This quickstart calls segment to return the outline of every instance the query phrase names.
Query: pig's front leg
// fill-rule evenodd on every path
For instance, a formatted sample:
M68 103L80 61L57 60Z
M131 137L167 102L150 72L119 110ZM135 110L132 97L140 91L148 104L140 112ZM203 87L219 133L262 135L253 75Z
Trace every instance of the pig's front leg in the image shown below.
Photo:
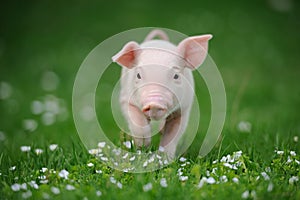
M165 151L170 158L175 158L176 150L178 144L180 139L186 128L188 120L188 116L190 116L186 114L180 115L180 114L174 117L173 117L167 121L165 125L160 143L160 146L164 147Z
M133 137L134 141L138 148L139 147L145 146L147 147L150 145L151 141L151 128L149 122L145 116L136 106L129 104L128 107L128 117L129 128Z

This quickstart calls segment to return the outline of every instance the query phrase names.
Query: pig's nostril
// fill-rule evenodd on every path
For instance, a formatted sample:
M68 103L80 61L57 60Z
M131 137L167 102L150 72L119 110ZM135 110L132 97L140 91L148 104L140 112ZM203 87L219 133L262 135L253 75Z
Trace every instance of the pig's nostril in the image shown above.
M166 109L161 108L156 109L159 111L164 111Z
M147 112L150 111L150 106L149 106L145 108L144 107L143 112Z
M159 106L153 105L147 105L149 106L145 106L142 110L142 112L147 113L150 111L153 111L154 113L157 112L164 112L167 110L164 108Z

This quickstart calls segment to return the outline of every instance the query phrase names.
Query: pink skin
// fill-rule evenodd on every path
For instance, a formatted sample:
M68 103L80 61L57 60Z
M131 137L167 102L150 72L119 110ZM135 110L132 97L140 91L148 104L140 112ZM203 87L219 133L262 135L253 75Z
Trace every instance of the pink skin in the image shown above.
M161 122L161 128L162 136L160 145L164 147L167 154L171 157L175 156L177 145L187 126L194 95L194 83L191 71L200 66L204 61L207 54L208 46L208 41L213 36L209 35L195 36L187 38L180 42L177 46L165 40L152 40L156 35L163 39L168 39L167 35L161 30L154 30L147 36L145 41L141 45L132 41L127 43L120 52L115 55L112 59L124 68L122 69L120 101L123 113L128 122L129 128L137 146L149 146L151 142L151 131L150 120L156 120Z

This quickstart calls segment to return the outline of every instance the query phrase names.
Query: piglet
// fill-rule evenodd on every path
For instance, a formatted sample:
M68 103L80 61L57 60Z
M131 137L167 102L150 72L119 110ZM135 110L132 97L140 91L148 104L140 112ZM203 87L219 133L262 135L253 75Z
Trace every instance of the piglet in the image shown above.
M161 30L153 30L148 35L143 43L139 44L135 41L131 41L124 45L121 51L111 58L112 60L122 66L120 101L122 111L128 123L129 129L137 147L150 146L152 133L151 130L151 120L160 122L160 131L162 134L160 144L168 155L173 158L176 156L176 148L189 122L189 116L193 101L194 95L194 81L192 71L201 65L206 57L208 49L208 41L212 38L211 34L189 37L183 40L176 46L170 42L166 33Z

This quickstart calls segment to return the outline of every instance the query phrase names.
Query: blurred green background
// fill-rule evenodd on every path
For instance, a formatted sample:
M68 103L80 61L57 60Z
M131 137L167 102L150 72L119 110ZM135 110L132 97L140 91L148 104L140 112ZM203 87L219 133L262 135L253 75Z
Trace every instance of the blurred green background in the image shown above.
M219 68L225 83L227 95L227 117L222 139L224 149L247 149L251 151L271 152L263 154L267 158L281 140L292 146L291 136L300 135L300 90L299 86L300 68L300 2L295 0L241 1L136 1L75 1L37 0L35 1L1 1L0 6L0 122L0 151L10 152L17 159L20 145L31 145L42 146L49 143L57 143L62 146L71 147L73 143L80 143L72 118L72 94L73 84L77 71L87 54L103 40L122 31L139 27L162 27L176 30L187 35L211 33L215 36L210 43L209 53ZM105 129L118 137L118 130L115 126L107 105L110 105L109 95L99 94L98 116ZM205 132L209 118L209 98L204 86L199 76L198 95L202 98L201 107L201 117L204 123L199 132ZM119 79L120 67L112 65L103 81L107 83L107 92L111 89L108 85ZM49 102L50 113L33 114L31 107L38 109L32 101ZM246 121L252 123L252 132L242 133L235 128L240 121ZM59 105L59 111L55 114L50 110ZM197 150L197 143L193 146Z

